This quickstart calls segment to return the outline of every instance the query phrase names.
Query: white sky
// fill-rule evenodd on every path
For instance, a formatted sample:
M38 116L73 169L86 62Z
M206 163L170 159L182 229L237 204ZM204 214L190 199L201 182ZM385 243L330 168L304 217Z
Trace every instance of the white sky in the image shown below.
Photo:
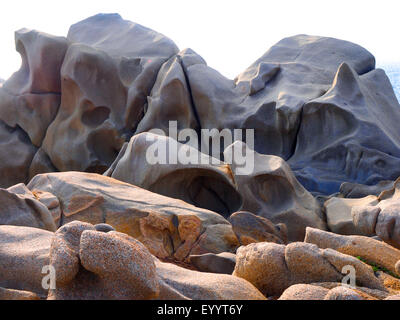
M67 0L63 1L49 0L17 0L15 1L3 1L0 13L0 77L6 79L20 67L20 59L14 48L14 31L24 27L35 29L56 35L66 35L70 25L96 13L117 12L125 19L136 22L162 33L171 38L182 49L190 47L203 56L210 66L216 69L229 78L233 78L260 56L271 46L284 37L302 33L316 35L330 36L347 40L360 44L373 53L379 63L388 62L400 62L400 0L361 1L349 0L307 0L303 1L287 0L243 0L239 1L229 0L105 0L90 1L86 0Z

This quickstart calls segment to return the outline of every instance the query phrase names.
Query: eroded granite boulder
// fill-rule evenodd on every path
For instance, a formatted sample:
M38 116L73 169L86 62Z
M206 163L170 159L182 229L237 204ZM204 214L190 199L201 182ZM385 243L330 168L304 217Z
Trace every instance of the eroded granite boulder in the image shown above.
M281 158L277 156L261 154L251 149L251 147L237 140L224 151L225 160L231 164L232 171L235 175L235 179L238 186L238 190L243 199L243 205L241 210L250 212L257 215L265 218L276 224L282 223L286 225L287 229L287 236L289 241L303 241L306 227L311 226L322 229L326 229L326 223L320 205L316 200L297 180L288 164ZM242 150L243 159L239 154L237 150ZM242 160L246 162L245 167L241 164Z
M290 286L296 284L308 284L320 282L341 282L346 274L343 270L343 266L353 266L356 272L358 284L367 287L384 291L386 290L383 284L374 274L372 267L351 256L339 252L331 249L321 249L310 243L295 242L286 246L273 243L253 243L247 246L240 247L237 252L236 263L235 269L233 275L246 279L259 289L266 297L278 297Z
M49 265L49 253L51 243L54 233L49 231L36 228L17 226L0 226L0 287L11 289L33 292L42 297L47 295L47 291L42 285L43 278L48 274L46 272L42 273L44 267Z
M39 191L50 193L57 197L62 208L61 224L65 224L77 220L93 224L106 223L114 227L117 231L125 233L139 240L149 249L151 253L161 258L168 257L173 257L178 260L185 260L190 254L215 253L234 251L239 244L229 222L217 213L191 205L183 201L163 196L109 177L92 173L70 172L37 175L27 186L34 193Z
M147 97L150 93L162 64L179 51L175 44L165 36L135 23L124 20L117 14L106 14L91 17L71 26L67 38L71 43L68 49L61 69L62 89L62 98L59 112L49 128L42 149L47 153L55 167L60 171L75 170L103 173L114 160L123 144L132 135L143 115ZM69 146L66 150L65 145Z
M242 204L241 196L237 190L236 182L229 165L202 153L192 146L180 143L170 137L147 132L133 136L128 145L123 148L115 161L105 175L143 188L162 195L183 200L198 207L208 209L219 213L225 217L240 209Z

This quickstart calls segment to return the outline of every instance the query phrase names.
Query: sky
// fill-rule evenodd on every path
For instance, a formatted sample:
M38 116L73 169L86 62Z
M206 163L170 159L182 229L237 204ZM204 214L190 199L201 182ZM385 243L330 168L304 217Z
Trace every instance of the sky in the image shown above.
M278 41L284 37L300 34L328 36L351 41L360 44L374 54L379 65L394 62L400 62L400 0L361 1L351 0L307 0L303 1L287 0L272 1L268 0L196 0L98 0L94 1L82 0L57 1L43 0L19 0L3 2L0 14L0 78L6 79L20 67L21 59L15 50L14 31L24 27L41 31L56 35L66 36L70 25L98 13L119 13L125 19L136 22L164 34L173 40L182 49L190 47L203 57L212 68L216 69L225 76L232 79L246 68Z

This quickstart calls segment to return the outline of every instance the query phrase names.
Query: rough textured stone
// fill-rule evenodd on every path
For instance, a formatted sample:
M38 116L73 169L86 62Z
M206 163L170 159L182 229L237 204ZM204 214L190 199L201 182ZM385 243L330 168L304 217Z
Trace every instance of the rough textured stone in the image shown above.
M49 291L49 299L80 299L150 299L158 296L159 291L154 261L153 257L141 243L127 235L116 232L105 233L96 231L92 225L80 222L72 222L59 229L56 233L51 246L50 255L50 262L56 271L56 288Z
M42 278L47 274L42 274L42 268L49 264L49 252L52 239L53 233L48 231L30 227L12 226L0 226L0 287L27 291L31 291L39 295L43 295L47 294L46 290L42 288Z
M328 294L329 290L322 287L308 284L297 284L291 286L285 290L278 300L323 300L327 294Z
M144 246L136 240L125 235L116 232L104 233L91 230L82 230L81 234L77 233L75 239L61 239L52 246L50 257L52 264L57 266L57 271L61 278L56 289L50 292L49 299L149 299L158 296L158 283L155 270L154 259ZM67 242L66 247L75 247L73 253L75 257L73 265L77 271L72 279L72 274L66 269L70 265L63 255L71 255L69 251L63 252L63 240ZM67 243L71 241L79 241L79 247L72 246ZM62 270L67 271L66 275L62 274Z
M267 297L274 296L278 296L287 288L292 284L290 278L290 272L286 264L285 257L285 246L272 243L254 243L247 246L239 248L237 252L236 265L233 274L250 282L257 288Z
M72 172L37 175L27 186L32 192L43 191L53 193L58 199L63 209L62 214L62 220L64 224L74 220L78 220L94 224L106 223L114 227L117 231L125 233L141 241L152 253L161 258L168 257L174 257L180 260L186 259L190 254L217 253L234 251L239 244L229 222L217 213L193 206L180 200L169 198L111 178L97 174Z
M204 273L181 268L172 264L156 261L157 273L162 280L171 287L183 295L194 300L265 300L266 298L250 283L240 278L230 275L222 274Z
M365 299L370 300L382 300L386 298L390 295L390 291L388 290L383 291L381 290L358 286L355 287L337 282L321 282L317 283L313 283L312 285L319 286L324 288L330 290L334 289L338 287L345 287L349 288L353 291L360 295Z
M279 224L275 225L267 219L253 214L249 212L244 211L240 211L231 215L228 220L231 223L233 230L237 236L239 241L241 245L247 245L251 243L258 242L272 242L280 244L284 244L287 243L287 229L285 224Z
M150 254L145 246L128 235L113 231L106 233L96 231L91 224L75 221L63 226L55 233L50 252L50 263L55 268L57 277L57 287L49 291L48 299L164 299L200 299L204 300L223 299L266 299L256 288L246 281L230 275L220 275L208 273L202 273L185 269L169 263L163 263Z
M383 242L375 240L371 238L362 236L344 236L311 228L307 228L305 242L314 244L321 248L331 248L344 254L363 258L365 261L374 263L387 269L392 272L399 274L395 267L396 263L400 258L400 250L397 249Z
M335 288L330 290L325 297L324 300L366 300L362 295L351 289L347 287L343 286L339 286Z
M341 282L346 273L342 273L343 267L349 265L353 266L356 271L358 283L362 286L383 291L386 290L382 283L374 274L372 268L359 260L355 258L335 251L330 249L321 250L314 244L296 242L285 246L272 243L254 243L247 246L241 247L237 250L237 256L235 269L233 275L246 279L258 288L264 295L268 297L272 296L277 297L281 295L283 291L292 285L297 284L309 284L319 282Z
M268 219L275 224L282 223L287 226L288 234L288 240L293 241L299 241L304 239L305 229L308 225L316 228L327 229L325 224L319 203L315 199L296 179L287 163L281 157L260 154L254 151L247 145L242 142L237 141L225 150L224 155L232 164L232 171L235 172L235 177L238 187L239 192L243 198L243 203L242 210L251 212ZM241 159L236 156L239 149L243 155L252 154L254 158L254 167L252 171L244 173L240 164Z
M234 270L236 262L236 255L228 252L218 254L214 254L210 253L201 255L191 255L189 258L190 263L199 271L204 272L213 273L228 274L232 274Z
M237 187L229 165L199 152L196 148L182 144L171 138L146 132L132 137L129 143L121 152L111 167L105 174L114 178L166 196L183 200L196 206L217 212L226 217L240 208L242 204L241 197L237 191ZM183 153L188 154L187 159L191 159L190 163L185 164L181 163ZM165 151L164 156L159 153Z

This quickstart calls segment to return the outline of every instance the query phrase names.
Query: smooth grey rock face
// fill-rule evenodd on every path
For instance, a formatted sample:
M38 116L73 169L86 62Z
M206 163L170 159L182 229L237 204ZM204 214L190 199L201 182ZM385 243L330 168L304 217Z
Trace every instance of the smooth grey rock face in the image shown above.
M186 68L193 64L202 63L206 63L192 49L186 49L171 58L163 64L158 73L157 79L148 97L143 119L139 123L136 132L136 134L157 128L162 130L168 134L169 130L169 121L176 121L178 134L183 129L190 128L197 131L201 128L197 118L197 112L193 103L188 81L187 82Z
M68 45L67 39L63 37L57 37L33 30L21 29L15 33L15 40L16 50L20 53L22 61L21 68L6 81L0 90L0 119L5 122L8 126L15 128L17 126L24 130L29 137L31 141L36 147L40 146L46 133L47 128L54 119L57 113L60 101L61 89L60 71Z
M165 36L137 24L124 20L117 14L94 16L71 26L67 38L71 43L69 47L61 70L62 88L63 93L59 113L49 129L43 147L57 169L61 171L74 170L103 173L116 157L123 144L132 135L143 115L147 97L150 93L162 64L179 51L175 44ZM68 152L64 146L69 145Z
M326 229L326 224L319 204L316 200L297 180L289 166L283 159L277 156L260 154L254 151L254 168L250 174L244 175L235 175L235 179L237 183L239 192L243 199L243 205L241 210L250 212L265 218L276 224L282 223L286 225L287 229L287 236L289 241L302 241L304 238L306 227L311 226L321 229ZM242 148L246 150L241 153L246 154L251 151L249 147L241 142L237 141L224 151L224 157L232 160L232 172L236 172L240 166L238 165L240 160L235 157L235 148Z
M343 183L340 187L340 194L347 198L362 198L371 195L379 196L383 191L392 189L394 185L394 181L380 181L378 184L369 186L370 185L366 185L360 184L347 182Z
M400 136L399 132L395 129L400 119L400 108L389 81L384 72L378 68L360 76L348 63L343 63L339 68L331 88L324 95L306 103L303 108L301 124L297 137L296 149L292 158L288 161L299 180L307 189L324 193L337 192L342 182L347 181L371 185L383 180L394 180L399 176Z
M364 49L354 44L336 39L300 35L281 40L259 59L233 81L224 77L216 71L201 63L193 65L187 68L187 74L195 107L197 112L201 128L210 129L215 128L219 129L248 128L255 129L255 150L260 153L276 155L286 160L292 156L296 143L296 136L300 125L302 106L307 102L324 94L329 88L333 80L338 67L343 61L347 61L361 73L373 70L375 63L373 56Z

